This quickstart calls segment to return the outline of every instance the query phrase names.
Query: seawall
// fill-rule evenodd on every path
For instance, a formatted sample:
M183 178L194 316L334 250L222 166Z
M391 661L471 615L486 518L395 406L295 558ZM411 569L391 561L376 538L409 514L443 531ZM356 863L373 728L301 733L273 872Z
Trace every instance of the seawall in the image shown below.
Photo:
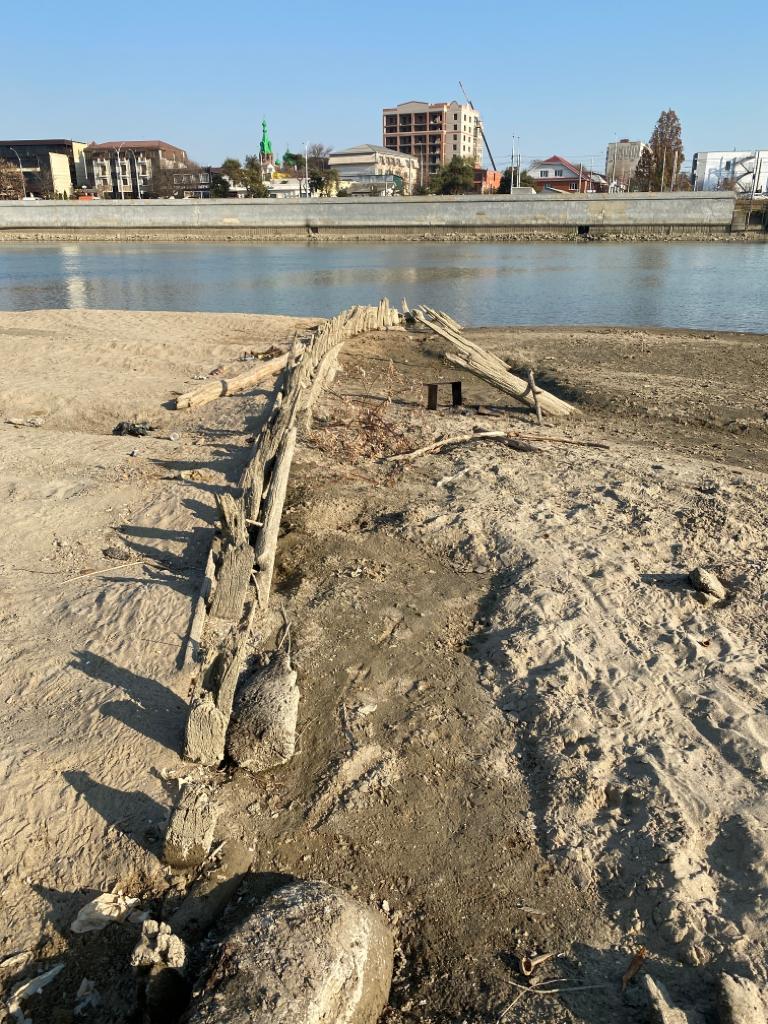
M767 238L764 229L745 231L737 215L739 206L732 193L650 194L573 196L486 196L276 200L161 200L0 202L0 240L119 240L318 241L491 241L614 239L626 240Z

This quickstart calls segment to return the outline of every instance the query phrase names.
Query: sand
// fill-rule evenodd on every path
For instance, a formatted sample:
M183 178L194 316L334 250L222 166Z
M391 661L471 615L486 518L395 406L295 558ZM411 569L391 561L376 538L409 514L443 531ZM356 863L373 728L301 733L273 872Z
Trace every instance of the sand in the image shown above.
M618 984L634 951L648 949L647 969L694 1020L714 1020L717 979L724 970L765 983L768 963L764 893L768 877L765 530L768 501L768 338L644 330L498 328L474 335L578 405L583 414L540 431L531 417L465 376L465 400L485 409L424 411L422 381L456 378L435 341L395 332L354 342L298 453L284 517L273 599L289 616L301 694L298 751L289 766L256 778L238 770L222 777L223 823L252 851L254 871L329 881L385 908L398 938L398 969L385 1021L495 1021L517 994L516 956L547 951L561 955L544 970L573 986L605 984L607 988L520 1000L505 1020L644 1023L649 1012L644 988ZM67 963L47 997L65 1006L92 966L68 926L93 892L116 885L158 911L172 903L182 883L157 860L176 781L195 772L179 758L191 675L184 663L186 636L213 519L213 493L234 483L268 393L223 399L187 413L168 409L169 399L215 367L236 368L242 352L287 342L305 321L238 315L42 311L0 315L4 361L0 421L40 417L42 426L0 425L4 509L0 699L6 708L0 845L5 894L0 919L0 955L31 948L38 966ZM530 455L478 441L395 468L378 458L448 434L503 428L609 444L607 450L551 443ZM686 581L697 564L715 571L730 593L723 603L703 598ZM121 978L120 925L111 925L113 956L97 979L103 988ZM149 438L112 437L117 421L143 417L158 427ZM124 565L103 552L124 549Z

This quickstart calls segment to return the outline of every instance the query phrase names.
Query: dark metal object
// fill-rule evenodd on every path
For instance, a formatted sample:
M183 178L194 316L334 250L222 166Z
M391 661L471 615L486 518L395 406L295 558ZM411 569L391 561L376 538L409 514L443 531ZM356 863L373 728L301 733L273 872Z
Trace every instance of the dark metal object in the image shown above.
M458 381L429 383L425 385L427 389L427 409L433 411L438 408L438 391L441 384L450 384L451 388L451 403L453 407L460 406L463 404L462 391L462 383L459 379Z

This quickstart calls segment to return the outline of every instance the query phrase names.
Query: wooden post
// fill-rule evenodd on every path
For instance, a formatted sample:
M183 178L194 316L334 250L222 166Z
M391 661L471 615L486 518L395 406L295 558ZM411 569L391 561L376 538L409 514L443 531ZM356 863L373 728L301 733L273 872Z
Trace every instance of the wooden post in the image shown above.
M543 426L543 422L541 406L539 397L540 391L537 387L535 381L534 372L531 367L528 372L528 379L529 385L534 402L534 406L539 427Z

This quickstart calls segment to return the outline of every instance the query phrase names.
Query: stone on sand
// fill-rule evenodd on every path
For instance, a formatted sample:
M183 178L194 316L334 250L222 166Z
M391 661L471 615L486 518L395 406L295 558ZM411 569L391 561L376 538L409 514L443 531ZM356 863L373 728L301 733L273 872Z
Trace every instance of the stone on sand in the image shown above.
M393 943L387 923L377 910L357 903L337 888L319 882L299 882L286 886L270 896L221 943L214 957L212 972L189 1014L188 1024L305 1024L321 1021L337 1024L375 1024L388 999L392 973Z
M716 575L710 571L697 566L689 575L689 580L691 584L696 590L710 595L719 600L724 600L727 595L727 591Z

